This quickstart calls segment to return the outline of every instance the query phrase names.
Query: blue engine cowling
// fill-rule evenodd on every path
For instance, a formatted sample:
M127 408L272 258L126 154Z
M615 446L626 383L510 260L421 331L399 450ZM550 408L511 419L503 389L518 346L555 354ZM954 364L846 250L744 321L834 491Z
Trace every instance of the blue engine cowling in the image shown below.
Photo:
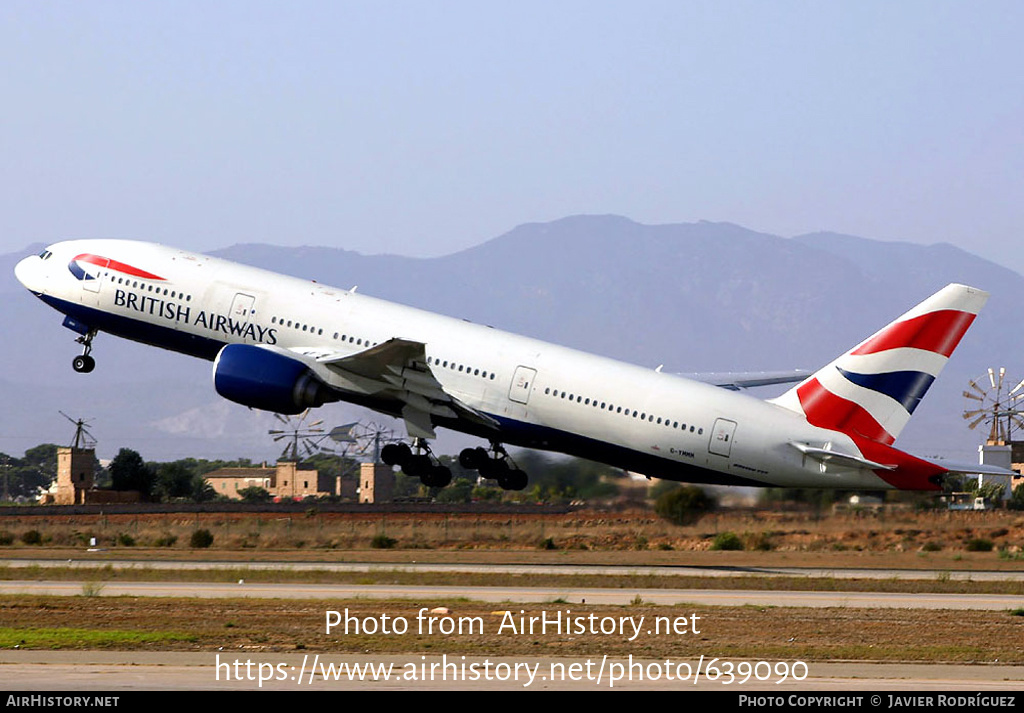
M320 406L329 401L335 401L339 398L302 362L271 350L251 345L229 344L222 348L214 362L213 375L215 389L222 397L246 406L284 414L298 414L307 408Z

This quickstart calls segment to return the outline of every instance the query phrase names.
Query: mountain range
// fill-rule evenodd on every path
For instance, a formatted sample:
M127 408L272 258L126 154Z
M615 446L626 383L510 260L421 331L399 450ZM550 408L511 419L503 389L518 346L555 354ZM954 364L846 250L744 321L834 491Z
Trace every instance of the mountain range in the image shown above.
M1024 365L1011 360L1023 347L1016 300L1024 291L1024 276L951 245L885 242L827 232L785 238L726 223L644 225L623 217L586 215L523 225L468 250L436 258L366 255L335 248L237 244L210 254L399 302L671 372L817 369L949 282L968 283L993 293L989 302L896 445L920 454L973 462L984 434L967 429L961 417L964 386L991 367L1007 366L1008 379L1024 379ZM212 389L209 363L102 335L94 343L97 370L89 375L74 374L69 363L78 350L73 333L60 327L60 316L23 290L12 275L15 262L42 246L29 246L24 252L0 256L0 333L10 339L0 389L7 407L0 415L0 451L16 455L41 442L69 443L75 428L57 412L88 419L102 458L112 457L120 447L132 447L150 461L188 457L274 459L281 450L266 434L275 418L221 400ZM330 425L369 419L402 434L402 424L346 405L330 405L317 414ZM471 441L452 433L439 438L439 452L450 452Z

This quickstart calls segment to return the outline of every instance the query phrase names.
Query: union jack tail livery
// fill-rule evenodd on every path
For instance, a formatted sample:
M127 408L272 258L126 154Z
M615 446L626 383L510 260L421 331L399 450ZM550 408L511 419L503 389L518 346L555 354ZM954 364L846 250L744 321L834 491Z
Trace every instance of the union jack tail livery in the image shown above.
M842 432L856 439L864 439L887 445L892 444L987 300L988 292L958 284L950 284L835 360L773 402L803 414L812 425Z

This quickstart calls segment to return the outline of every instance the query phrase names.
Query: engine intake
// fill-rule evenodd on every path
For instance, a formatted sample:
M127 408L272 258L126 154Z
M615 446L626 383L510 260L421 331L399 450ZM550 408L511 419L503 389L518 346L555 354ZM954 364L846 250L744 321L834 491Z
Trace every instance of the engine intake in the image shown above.
M302 362L271 350L251 345L229 344L222 348L215 361L213 369L213 378L216 391L224 398L249 407L285 414L298 414L308 408L321 406L325 403L338 400L337 396Z

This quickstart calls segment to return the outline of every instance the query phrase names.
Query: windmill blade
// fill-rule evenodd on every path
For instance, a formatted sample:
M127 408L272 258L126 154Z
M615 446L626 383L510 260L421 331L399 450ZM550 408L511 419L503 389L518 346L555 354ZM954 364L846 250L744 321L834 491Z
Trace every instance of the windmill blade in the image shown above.
M976 428L978 424L979 424L986 419L986 415L982 415L974 421L968 425L968 428L972 430Z
M309 424L306 426L310 428L321 425L323 423L323 419L319 419Z
M1023 379L1008 393L1011 395L1015 394L1018 391L1023 387L1024 387L1024 379Z
M988 374L989 378L992 388L996 388L996 384L994 370L993 368L988 368Z
M969 399L976 400L980 402L984 402L984 398L965 390L962 392L963 396ZM1021 395L1024 396L1024 394Z
M973 418L978 415L983 413L987 413L987 409L978 409L973 411L965 411L962 416L965 420Z
M986 392L977 384L975 380L969 380L969 386L975 390L983 397L986 395Z
M329 436L332 440L339 443L356 442L356 438L353 432L354 427L358 425L357 422L336 427L330 431Z
M276 418L280 421L286 425L290 425L288 420L285 417L278 413L274 413L275 418Z
M999 367L998 387L1001 391L1005 375L1005 367Z

